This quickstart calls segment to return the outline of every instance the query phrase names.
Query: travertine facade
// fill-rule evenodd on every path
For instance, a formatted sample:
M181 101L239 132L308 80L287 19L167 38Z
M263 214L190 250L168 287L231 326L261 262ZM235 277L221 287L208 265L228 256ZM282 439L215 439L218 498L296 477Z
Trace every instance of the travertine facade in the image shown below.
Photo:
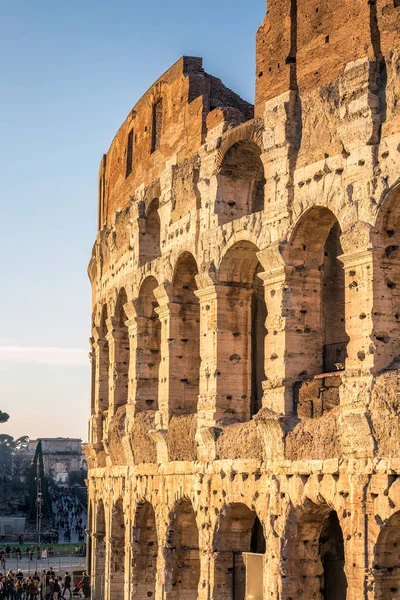
M400 136L400 0L268 0L268 13L258 32L255 109L202 70L201 59L183 57L153 85L132 110L102 160L99 176L99 230L89 267L93 291L92 360L92 412L87 456L89 465L90 566L94 599L270 600L390 600L400 597Z

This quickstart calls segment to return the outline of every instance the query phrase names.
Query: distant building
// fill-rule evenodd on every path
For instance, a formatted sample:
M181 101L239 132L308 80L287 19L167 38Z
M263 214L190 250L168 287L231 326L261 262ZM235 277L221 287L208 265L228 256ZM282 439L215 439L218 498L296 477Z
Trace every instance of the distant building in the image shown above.
M68 476L69 472L87 468L86 459L82 449L82 440L78 438L63 438L39 438L36 440L30 440L29 445L29 453L32 454L32 461L35 454L39 440L41 443L45 475L50 476L58 483L65 484L68 482Z

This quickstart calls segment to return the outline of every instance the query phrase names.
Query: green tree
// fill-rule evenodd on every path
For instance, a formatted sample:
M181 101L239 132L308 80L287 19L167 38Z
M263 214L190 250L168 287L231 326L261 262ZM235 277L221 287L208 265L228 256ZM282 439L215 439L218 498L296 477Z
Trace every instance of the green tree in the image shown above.
M28 436L23 436L19 438L15 439L11 436L6 434L0 434L0 467L1 471L13 476L13 461L15 457L17 452L28 448L29 442Z
M28 480L29 480L30 496L30 515L33 520L36 514L37 483L37 478L40 477L42 486L42 500L43 498L42 512L44 518L50 518L51 512L49 497L49 492L50 478L45 476L44 471L44 466L42 448L41 440L39 440L37 446L33 462L30 468Z
M0 423L4 423L8 421L9 417L10 416L6 413L0 410Z
M16 471L20 470L19 462L17 458L18 452L27 448L29 443L29 439L26 435L16 439L9 435L1 434L0 437L0 500L1 510L6 512L10 509L11 487L13 477L21 474Z
M70 486L77 484L83 487L85 487L85 480L87 477L87 470L83 469L82 469L74 471L70 471L68 474L68 482Z

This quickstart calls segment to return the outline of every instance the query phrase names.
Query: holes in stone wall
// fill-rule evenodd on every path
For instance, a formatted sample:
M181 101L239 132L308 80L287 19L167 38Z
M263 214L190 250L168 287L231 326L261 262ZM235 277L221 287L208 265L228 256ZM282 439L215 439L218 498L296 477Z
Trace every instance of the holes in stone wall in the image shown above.
M140 264L143 265L161 256L161 249L160 240L161 228L160 219L158 211L159 207L159 201L157 198L152 200L141 223L141 226L139 242Z

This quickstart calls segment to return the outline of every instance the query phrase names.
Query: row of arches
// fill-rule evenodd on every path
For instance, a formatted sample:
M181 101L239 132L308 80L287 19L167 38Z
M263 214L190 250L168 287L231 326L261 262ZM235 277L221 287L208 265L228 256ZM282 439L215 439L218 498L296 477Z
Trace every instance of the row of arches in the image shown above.
M135 318L130 335L126 311L127 295L124 289L119 291L112 326L111 339L107 305L103 306L99 330L99 411L109 410L109 389L114 388L113 399L114 409L128 402L129 372L133 383L136 411L159 410L160 381L168 380L166 393L171 398L170 413L176 415L196 413L200 387L214 389L220 395L223 413L237 420L245 421L261 409L263 397L263 383L268 376L266 357L270 369L274 367L273 346L267 343L277 332L267 330L270 297L265 290L262 278L263 268L258 257L259 249L249 240L234 244L223 258L218 273L215 288L209 293L217 296L215 309L198 289L198 268L193 255L188 252L182 253L177 262L165 306L160 306L159 282L151 275L142 284L135 305ZM307 340L307 357L297 357L297 371L302 379L323 372L343 368L346 342L344 278L343 267L338 258L342 251L340 244L340 228L332 213L326 209L319 213L319 230L313 227L314 217L310 213L307 224L301 223L291 245L290 259L294 267L289 284L298 304L294 331L287 334ZM210 342L212 352L216 343L218 356L210 356ZM217 338L216 342L206 335L210 334ZM134 342L135 351L129 346Z
M215 212L218 216L218 223L222 224L264 209L264 189L265 181L263 164L261 160L261 150L256 143L250 140L242 140L233 144L227 151L220 164L217 176L218 190L215 206ZM151 262L161 256L161 224L159 210L160 206L159 198L155 197L150 200L142 201L139 205L138 228L138 262L140 266ZM134 133L132 128L128 135L126 171L126 177L132 172L132 158Z
M220 515L212 542L212 560L207 570L210 581L206 582L201 560L203 543L192 504L187 498L177 503L170 515L164 548L159 548L157 520L153 506L145 500L137 505L133 522L128 525L124 518L122 499L115 503L111 511L109 532L104 503L100 500L94 513L92 554L91 561L94 600L106 599L121 600L127 597L138 600L162 596L173 600L197 600L200 592L207 584L212 588L211 598L222 600L244 600L248 598L263 599L268 569L272 568L275 544L266 538L264 528L256 512L245 504L235 503L226 506ZM282 570L281 593L284 598L301 596L318 600L345 600L352 569L346 562L346 544L337 512L326 505L317 506L311 503L308 512L297 513L294 509L289 515L280 557ZM375 547L373 574L374 578L374 599L385 600L396 597L399 589L400 554L399 533L400 513L395 513L383 527Z
M219 417L243 422L259 411L272 384L280 378L291 385L311 379L317 375L345 370L350 340L352 343L352 368L371 367L374 361L377 370L388 367L400 351L400 310L397 291L400 278L397 238L398 209L389 202L379 234L374 232L375 246L356 254L354 268L343 251L341 227L331 209L314 206L300 218L282 254L283 270L277 283L268 272L268 264L261 264L263 252L250 240L237 241L227 250L212 277L200 273L194 256L185 250L178 258L171 283L161 285L152 274L142 282L137 299L133 301L135 317L130 319L125 309L128 303L126 291L120 289L111 325L107 305L103 306L98 333L98 356L95 365L98 402L93 401L93 411L107 412L112 400L113 411L129 402L135 403L135 411L158 410L167 403L166 427L171 416L193 414L199 412L199 398L214 395L217 399Z

